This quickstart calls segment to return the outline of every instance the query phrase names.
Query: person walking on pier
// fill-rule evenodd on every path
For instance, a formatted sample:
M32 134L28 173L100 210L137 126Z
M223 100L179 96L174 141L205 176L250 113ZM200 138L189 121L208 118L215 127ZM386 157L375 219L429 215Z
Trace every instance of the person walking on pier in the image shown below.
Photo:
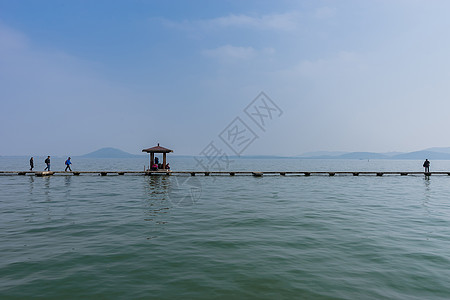
M49 156L45 159L46 169L45 167L44 171L46 170L50 171L50 156Z
M424 169L425 167L425 173L429 173L430 160L429 162L427 158L423 164Z
M66 172L68 168L70 172L71 170L72 172L70 165L72 164L70 160L71 159L69 156L68 158L65 162L66 167L65 170Z
M30 166L30 171L32 171L34 167L34 162L33 157L31 157L29 162Z

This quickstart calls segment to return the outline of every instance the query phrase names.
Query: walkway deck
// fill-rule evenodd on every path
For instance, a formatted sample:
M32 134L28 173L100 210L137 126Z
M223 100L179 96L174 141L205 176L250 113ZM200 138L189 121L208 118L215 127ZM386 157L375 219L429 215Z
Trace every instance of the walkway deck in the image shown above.
M450 176L450 172L432 172L428 173L420 172L389 172L367 171L338 171L334 172L316 171L309 172L299 171L217 171L208 172L202 171L71 171L73 172L57 171L46 172L38 171L0 171L0 175L31 175L40 176L61 175L69 176L76 175L74 176L83 175L99 175L103 176L110 175L177 175L198 176L196 175L205 176L225 176L223 175L234 176L240 175L245 176L253 176L260 177L264 175L299 176L310 176L314 175L329 176L343 175L346 176L373 176L396 175L402 176L413 175L424 175L428 176L435 175L445 175Z

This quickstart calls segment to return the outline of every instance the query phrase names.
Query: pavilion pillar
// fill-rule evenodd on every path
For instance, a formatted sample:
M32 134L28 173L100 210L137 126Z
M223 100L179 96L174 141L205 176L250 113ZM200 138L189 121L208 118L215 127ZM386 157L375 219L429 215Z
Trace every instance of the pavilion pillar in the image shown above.
M166 169L166 153L163 153L163 169Z
M151 169L154 163L154 153L150 153L150 169Z

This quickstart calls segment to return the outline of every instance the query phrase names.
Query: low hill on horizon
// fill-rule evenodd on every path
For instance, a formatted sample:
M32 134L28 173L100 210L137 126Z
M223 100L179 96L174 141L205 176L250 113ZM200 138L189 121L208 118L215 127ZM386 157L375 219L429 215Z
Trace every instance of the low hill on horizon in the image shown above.
M269 155L254 155L235 157L233 158L258 158L262 159L289 158L312 159L395 159L401 160L405 159L422 160L426 159L443 160L450 160L450 148L436 147L413 152L405 153L396 152L386 153L364 152L341 152L323 151L304 153L313 155L309 156L304 156L306 155L288 157ZM90 158L141 158L147 155L145 154L132 154L116 148L110 147L106 147L77 157ZM187 157L191 157L188 154Z
M450 147L431 147L433 148L428 148L423 150L423 151L427 151L434 152L450 154Z
M391 157L379 153L367 152L351 152L353 153L349 153L337 156L341 159L387 159Z
M450 153L437 152L431 151L424 150L420 151L417 151L393 156L392 159L421 159L419 160L425 159L446 160L450 160Z
M107 148L102 148L98 150L82 155L79 157L90 158L139 158L145 156L143 155L137 155L126 152L119 149L110 147L105 147Z
M307 152L300 154L302 155L297 155L297 157L330 157L337 156L345 154L347 154L350 152L340 151L309 151L311 152Z
M332 155L304 156L298 158L309 159L386 159L401 160L405 159L420 160L428 159L441 160L450 160L450 148L429 148L424 150L405 153L392 152L390 153L359 152L350 152L339 155Z

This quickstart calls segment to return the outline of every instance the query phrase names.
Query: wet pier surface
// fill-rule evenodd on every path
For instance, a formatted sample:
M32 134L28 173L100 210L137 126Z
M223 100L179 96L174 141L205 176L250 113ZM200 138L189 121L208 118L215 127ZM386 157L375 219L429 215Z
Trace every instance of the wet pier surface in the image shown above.
M424 175L428 176L435 175L445 175L450 176L450 172L431 172L427 173L421 172L403 172L397 171L393 172L363 171L332 171L334 172L318 171L305 172L303 171L290 171L286 172L282 171L168 171L164 170L158 171L105 171L72 171L68 172L62 171L0 171L0 175L5 175L49 176L53 175L60 176L101 175L99 176L116 175L134 175L138 176L161 175L176 175L199 176L251 176L260 177L265 175L276 176L312 176L316 175L323 176L373 176L396 175L400 176L417 175Z

